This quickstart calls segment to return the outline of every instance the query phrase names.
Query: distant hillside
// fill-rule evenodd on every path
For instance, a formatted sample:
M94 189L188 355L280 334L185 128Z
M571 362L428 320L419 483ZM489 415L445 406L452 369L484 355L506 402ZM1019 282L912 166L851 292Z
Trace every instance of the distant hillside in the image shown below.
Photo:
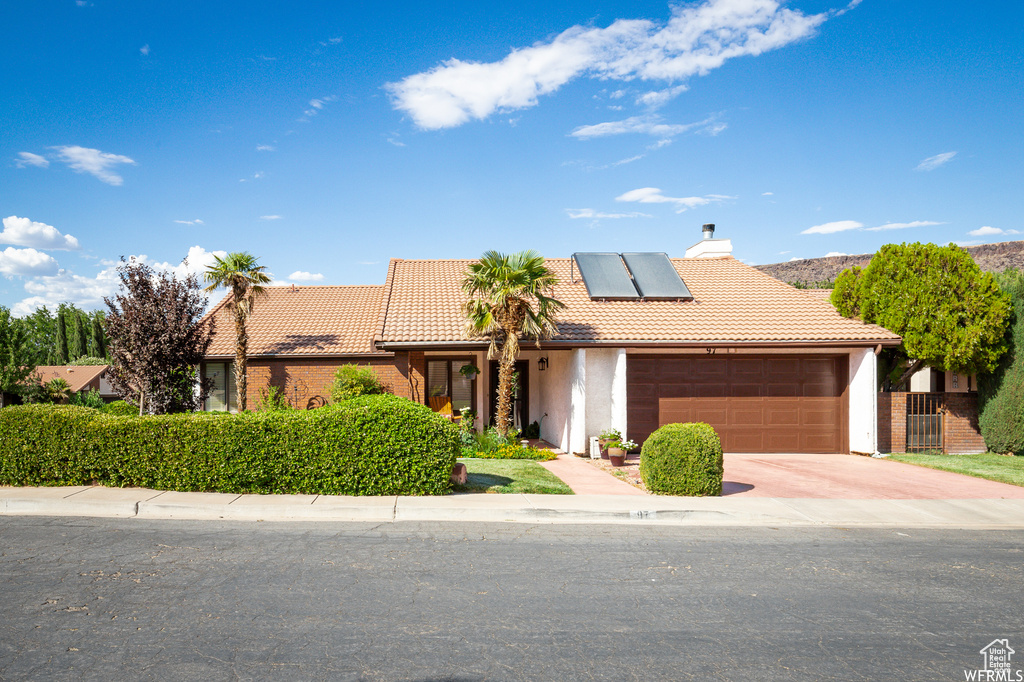
M842 270L857 265L866 267L873 254L838 256L801 260L767 265L755 266L760 270L781 281L813 286L820 283L833 281ZM964 247L972 256L984 272L1000 272L1011 267L1024 270L1024 241L1012 241Z

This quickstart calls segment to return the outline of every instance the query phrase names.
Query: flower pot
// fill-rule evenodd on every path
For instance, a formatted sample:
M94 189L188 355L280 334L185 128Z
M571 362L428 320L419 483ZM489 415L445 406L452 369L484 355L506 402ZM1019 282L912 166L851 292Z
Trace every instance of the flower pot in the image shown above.
M624 466L626 454L623 449L617 448L608 448L607 453L608 458L613 466Z

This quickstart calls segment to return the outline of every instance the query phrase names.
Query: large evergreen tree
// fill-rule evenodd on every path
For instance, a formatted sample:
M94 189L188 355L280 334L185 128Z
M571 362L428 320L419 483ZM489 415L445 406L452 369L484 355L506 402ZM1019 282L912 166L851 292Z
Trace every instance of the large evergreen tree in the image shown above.
M201 296L197 278L193 274L181 280L166 272L158 273L142 262L123 260L118 272L121 283L120 294L104 300L108 307L106 323L111 363L108 379L115 391L129 402L138 405L141 413L158 414L196 410L209 391L209 381L198 378L198 368L210 344L210 329L201 322L207 299Z
M883 246L862 272L845 271L837 279L831 300L841 314L881 326L901 336L902 344L890 357L888 381L892 390L901 390L915 372L924 366L967 374L991 372L1008 346L1005 334L1010 318L1009 296L1000 290L991 274L982 272L968 252L953 244L943 247L932 244L915 243Z
M73 315L74 323L74 333L70 347L69 360L76 360L88 355L85 323L86 313L74 309L70 314Z
M0 305L0 408L4 407L4 393L15 393L20 391L35 368L26 328L20 321L12 317L8 308Z
M69 347L67 335L67 324L65 310L65 306L61 305L58 309L56 319L56 334L54 354L55 365L66 365L69 361Z
M105 358L107 354L105 333L103 327L103 315L101 311L95 311L91 319L91 335L89 345L89 354L94 357L101 358Z

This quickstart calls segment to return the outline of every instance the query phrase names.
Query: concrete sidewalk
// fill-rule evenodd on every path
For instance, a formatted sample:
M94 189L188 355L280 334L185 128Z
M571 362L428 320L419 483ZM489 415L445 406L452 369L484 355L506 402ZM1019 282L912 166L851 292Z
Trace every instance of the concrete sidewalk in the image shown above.
M438 497L356 497L301 495L242 495L215 493L190 493L128 488L80 487L0 488L0 515L80 516L255 521L378 522L441 521L718 526L757 526L928 527L981 529L1024 528L1024 499L921 500L862 500L734 497L699 498L619 495L513 495L467 494Z

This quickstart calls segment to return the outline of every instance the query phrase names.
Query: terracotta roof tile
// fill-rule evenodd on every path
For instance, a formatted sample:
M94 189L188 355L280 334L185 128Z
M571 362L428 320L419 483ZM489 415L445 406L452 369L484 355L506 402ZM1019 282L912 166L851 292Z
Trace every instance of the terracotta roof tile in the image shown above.
M101 375L108 369L109 365L82 365L80 366L37 366L33 373L40 382L45 384L54 379L61 378L68 382L72 392L76 393L87 387L89 383Z
M801 289L800 291L805 294L826 302L830 302L830 299L833 289Z
M690 302L658 301L591 301L577 269L574 281L570 281L570 259L547 259L546 264L561 280L552 294L568 306L560 316L558 341L709 342L897 342L899 337L880 327L841 317L833 307L732 258L673 259L673 263L695 298ZM378 339L386 343L406 343L469 340L464 331L461 307L466 299L460 285L470 260L394 260L389 271L390 288L386 316Z
M375 349L373 339L378 326L383 290L383 286L298 286L293 287L267 287L268 296L257 301L247 325L249 356L284 355L354 355L385 354ZM208 356L233 356L235 351L234 316L227 310L228 294L206 317L214 320L213 338Z

